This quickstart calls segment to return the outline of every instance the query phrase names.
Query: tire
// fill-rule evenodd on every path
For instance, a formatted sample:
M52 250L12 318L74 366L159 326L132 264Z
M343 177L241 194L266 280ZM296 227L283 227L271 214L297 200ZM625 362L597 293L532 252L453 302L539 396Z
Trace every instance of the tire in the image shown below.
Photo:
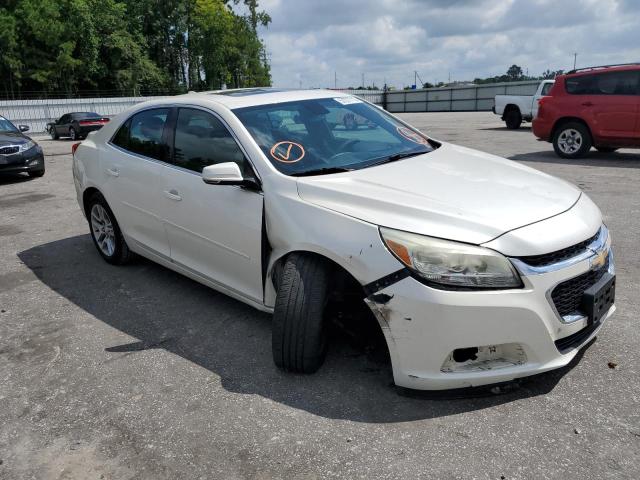
M618 150L618 148L614 147L596 147L596 150L602 153L612 153Z
M103 196L96 192L89 200L87 204L87 215L92 239L99 253L106 262L115 265L122 265L130 261L133 256L126 243L113 213ZM108 238L101 237L97 227L100 222L101 219L104 229L101 231L107 233L106 237L109 237L109 232L112 233L112 243L111 248L105 248L105 241L108 245Z
M589 151L592 145L592 141L590 131L584 124L577 122L568 122L559 126L556 130L553 137L553 146L556 154L562 158L571 159L583 158Z
M276 366L286 371L300 373L312 373L318 370L324 361L327 345L327 331L324 319L324 313L329 293L329 280L330 270L328 266L321 258L306 254L293 253L285 260L277 294L273 317L272 346L273 358Z
M76 141L78 138L78 136L74 128L72 127L70 127L69 132L69 136L72 141Z
M519 129L522 123L522 117L519 109L515 108L511 108L506 112L504 116L506 125L508 129Z
M51 126L49 132L52 139L53 140L58 140L59 138L59 136L54 126Z

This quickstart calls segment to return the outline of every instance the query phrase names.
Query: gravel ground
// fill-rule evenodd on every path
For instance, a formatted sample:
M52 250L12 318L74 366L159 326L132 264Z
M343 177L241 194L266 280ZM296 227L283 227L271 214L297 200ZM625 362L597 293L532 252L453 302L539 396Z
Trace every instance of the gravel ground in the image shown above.
M143 259L120 269L104 263L93 248L86 223L76 203L70 168L70 141L39 140L47 155L47 174L42 178L0 177L0 479L214 479L425 478L493 479L640 478L640 390L638 314L640 310L640 188L640 154L628 151L605 155L594 151L586 160L558 160L549 144L536 141L527 127L511 132L491 113L403 114L406 119L434 137L508 157L578 184L601 208L614 237L618 278L616 315L569 368L532 378L514 392L501 395L458 398L401 395L392 387L389 369L342 340L332 346L325 366L313 377L282 374L272 364L270 346L270 317Z

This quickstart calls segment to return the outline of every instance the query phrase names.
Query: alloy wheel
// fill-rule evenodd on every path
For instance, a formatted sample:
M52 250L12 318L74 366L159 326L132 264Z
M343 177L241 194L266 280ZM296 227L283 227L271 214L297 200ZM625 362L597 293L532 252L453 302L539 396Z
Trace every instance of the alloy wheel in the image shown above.
M101 252L108 257L114 256L115 248L115 234L113 224L106 209L101 204L94 204L91 210L91 227L94 238Z
M582 134L578 131L574 129L570 128L565 130L561 132L558 138L558 146L561 151L566 154L570 155L575 153L581 148L583 143L583 139Z

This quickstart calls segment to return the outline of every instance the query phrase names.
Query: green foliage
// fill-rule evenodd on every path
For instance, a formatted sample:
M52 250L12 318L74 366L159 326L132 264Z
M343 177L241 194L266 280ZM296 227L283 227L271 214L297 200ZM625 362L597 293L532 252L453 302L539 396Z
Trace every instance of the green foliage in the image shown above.
M258 34L258 28L269 24L271 19L267 13L260 10L257 0L6 0L0 10L0 76L6 97L32 91L71 94L88 90L119 91L137 94L207 88L257 86L270 85L271 80L265 47Z
M534 80L553 79L558 75L562 75L563 70L552 71L548 69L539 76L530 76L524 75L523 70L519 65L513 65L507 69L506 74L502 75L484 78L478 78L474 79L473 83L478 84L483 84L503 82L519 81Z

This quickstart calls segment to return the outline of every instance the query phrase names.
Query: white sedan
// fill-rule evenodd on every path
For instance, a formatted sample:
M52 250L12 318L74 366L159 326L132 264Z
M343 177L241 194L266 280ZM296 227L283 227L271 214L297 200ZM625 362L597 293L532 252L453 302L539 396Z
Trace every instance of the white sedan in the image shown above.
M567 365L614 311L615 280L611 240L596 205L575 186L514 162L432 139L378 107L348 95L330 91L287 91L268 89L245 89L191 94L142 103L121 114L74 149L73 172L77 196L99 254L110 264L124 264L134 252L273 315L272 347L275 364L286 371L310 373L321 367L327 347L327 323L343 311L365 309L373 327L381 329L388 345L396 385L417 389L451 389L508 381ZM347 126L343 118L356 119Z

